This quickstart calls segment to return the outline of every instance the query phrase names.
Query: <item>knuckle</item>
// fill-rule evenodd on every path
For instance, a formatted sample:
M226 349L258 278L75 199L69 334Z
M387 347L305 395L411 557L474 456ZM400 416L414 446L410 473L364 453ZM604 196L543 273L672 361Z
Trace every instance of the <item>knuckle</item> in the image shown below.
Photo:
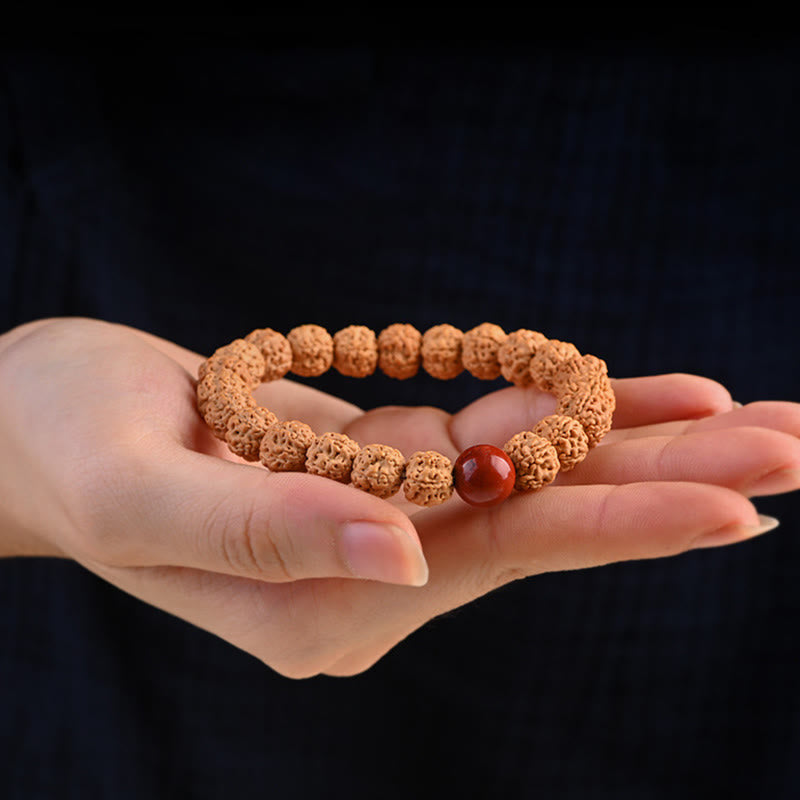
M491 512L487 515L486 524L486 555L481 561L476 583L477 587L475 594L481 595L499 588L511 582L528 577L536 571L534 564L517 564L508 552L508 548L504 543L507 537L501 514Z
M289 565L294 559L290 557L291 539L279 535L273 517L263 506L254 500L238 507L222 501L210 509L207 515L203 533L212 542L217 541L223 562L232 574L267 579L272 582L292 581L296 579Z
M616 505L621 492L625 492L624 485L612 485L607 488L596 508L594 519L591 529L596 538L603 539L607 534L615 525L615 516L617 513Z
M674 466L674 459L675 447L680 446L681 442L671 437L663 437L651 457L653 460L653 480L670 480L670 476L675 472Z
M490 585L492 590L502 587L512 582L526 578L530 576L530 572L522 567L510 567L502 567L497 569L492 573Z
M710 416L722 412L730 410L732 399L729 390L721 383L711 378L698 375L688 375L695 384L698 390L702 389L704 394L704 407L698 415L699 417ZM679 373L683 376L687 373Z

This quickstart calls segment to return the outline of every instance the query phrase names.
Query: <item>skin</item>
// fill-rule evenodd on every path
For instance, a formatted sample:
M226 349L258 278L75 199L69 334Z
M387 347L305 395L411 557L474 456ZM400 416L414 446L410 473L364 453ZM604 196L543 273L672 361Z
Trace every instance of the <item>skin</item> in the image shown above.
M57 556L72 559L126 592L219 636L287 676L348 675L364 671L403 638L429 620L516 579L552 571L584 568L624 560L670 556L693 548L734 544L764 531L750 498L800 488L800 403L760 402L736 409L725 387L701 377L681 373L613 381L618 403L613 429L583 463L541 492L513 496L497 507L477 511L455 497L440 507L423 510L396 498L388 503L331 480L304 474L274 474L238 459L211 435L196 411L193 376L204 357L140 331L92 320L59 318L24 325L0 337L0 556ZM453 459L471 443L501 444L555 409L554 399L533 389L508 388L487 395L453 416L432 407L385 407L369 411L285 379L259 388L256 399L282 418L305 420L316 432L343 431L360 442L388 443L406 453L433 448ZM364 521L390 527L383 538L365 532ZM344 531L354 521L356 538L347 543Z

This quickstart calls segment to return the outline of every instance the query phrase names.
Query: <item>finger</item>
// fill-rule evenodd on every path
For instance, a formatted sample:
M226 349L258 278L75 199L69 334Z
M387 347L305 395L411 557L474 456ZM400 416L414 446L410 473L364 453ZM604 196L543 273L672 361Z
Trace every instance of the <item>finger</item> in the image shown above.
M638 378L612 380L618 405L613 418L615 427L654 424L670 420L697 419L722 413L732 408L732 401L727 390L716 381L684 373ZM507 387L481 397L452 417L452 429L446 439L465 444L460 449L476 442L502 444L519 431L532 429L539 420L555 411L558 401L550 394L532 388ZM370 434L359 418L363 412L356 407L307 386L286 381L261 386L256 397L282 418L297 418L308 422L314 429L344 431L357 422L369 441ZM406 448L423 449L437 449L432 445L427 446L413 431ZM415 419L428 429L428 420L419 416L420 411L426 415L439 410L424 406L414 409ZM442 411L438 420L450 424L449 416ZM387 407L394 415L402 411L402 407ZM392 445L401 449L402 438L397 438ZM391 418L387 416L381 420L381 425ZM366 421L373 425L373 417Z
M692 375L675 374L613 381L617 405L613 419L614 427L659 423L667 420L703 417L731 409L730 396L722 386L710 380ZM455 414L449 426L449 432L459 451L472 444L481 443L501 445L519 431L532 429L538 420L554 412L556 407L556 399L533 388L522 389L511 387L482 397Z
M764 527L749 501L732 491L700 484L652 483L621 486L553 487L533 497L522 495L484 515L445 506L420 515L420 527L431 567L431 581L421 589L362 581L322 580L279 585L173 568L121 569L90 565L93 570L124 590L219 635L290 677L303 677L319 673L352 674L367 668L392 646L434 616L461 605L509 581L534 573L591 566L620 560L671 555L688 549L741 541Z
M511 581L546 572L585 568L620 561L671 556L690 550L742 542L775 527L776 521L759 515L745 497L724 488L688 483L646 483L621 486L553 487L534 495L520 495L482 515L453 508L436 509L418 518L418 528L425 545L431 572L428 585L413 592L390 586L375 587L379 605L385 612L379 622L365 618L356 621L366 643L370 625L374 634L367 644L346 653L324 670L331 675L350 675L366 669L402 638L426 620L455 608ZM364 586L352 586L352 592L364 592Z
M434 449L452 458L472 444L484 443L500 446L519 431L532 429L539 420L555 411L557 402L553 396L533 388L508 387L483 396L452 416L431 407L387 407L375 410L353 420L346 428L347 433L362 443L380 442L394 446L407 455L417 450ZM665 420L708 416L731 408L730 396L722 386L713 381L693 375L676 374L613 381L618 404L614 416L614 426L655 424Z
M420 520L420 534L425 542L433 575L446 562L448 572L459 568L453 561L488 564L491 575L482 577L472 569L477 583L497 581L503 570L520 575L596 566L617 561L665 556L685 551L726 531L731 531L731 541L741 541L745 527L760 525L758 514L747 499L727 488L688 482L645 482L624 485L552 486L533 495L519 494L489 511L487 520L465 511L460 514L461 530L447 552L441 534L431 535L424 520Z
M733 402L727 389L716 381L700 376L681 373L615 380L611 381L618 401L614 416L614 428L626 428L678 420L706 418L729 411L733 408Z
M608 444L626 439L656 436L675 436L702 431L722 430L742 426L755 426L782 432L800 439L800 403L784 401L760 401L736 408L726 413L696 420L680 420L664 423L611 431L603 441Z
M647 483L622 486L552 487L533 496L520 495L481 515L456 506L434 509L416 518L431 570L428 585L412 590L387 585L347 584L351 617L348 625L359 632L357 648L328 649L326 674L349 675L366 669L396 643L431 618L465 604L510 581L546 572L585 568L619 561L670 556L692 549L729 544L750 538L775 523L759 517L751 503L739 494L723 488L691 483ZM323 627L336 624L326 613L328 606L321 606L318 621ZM367 612L374 606L382 609L379 618ZM311 602L303 596L295 598L301 607Z
M681 436L663 436L632 439L593 450L587 458L573 470L559 475L558 482L563 485L582 485L596 483L618 484L651 481L694 481L724 486L742 493L749 497L792 491L800 487L800 440L783 433L756 427L737 427L734 431L718 430L702 431Z
M325 478L298 473L270 473L262 468L237 464L185 451L142 465L135 481L112 479L101 485L96 493L91 541L95 543L91 558L118 566L176 565L274 582L282 582L317 577L354 577L418 585L427 580L427 568L416 531L406 515L375 497Z

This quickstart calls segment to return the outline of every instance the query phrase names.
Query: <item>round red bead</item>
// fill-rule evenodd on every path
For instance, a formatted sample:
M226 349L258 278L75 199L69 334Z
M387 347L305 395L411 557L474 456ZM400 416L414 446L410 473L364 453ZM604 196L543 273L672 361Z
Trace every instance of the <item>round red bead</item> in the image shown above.
M469 447L459 455L453 467L454 487L463 500L473 506L484 507L495 505L506 499L512 491L515 483L515 469L512 461L504 451L492 445L480 444Z

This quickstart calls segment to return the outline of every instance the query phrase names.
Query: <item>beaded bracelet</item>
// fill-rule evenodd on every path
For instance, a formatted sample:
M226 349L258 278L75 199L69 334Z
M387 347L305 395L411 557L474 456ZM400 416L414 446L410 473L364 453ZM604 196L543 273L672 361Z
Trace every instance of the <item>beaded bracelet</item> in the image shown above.
M609 430L616 401L604 361L592 355L581 355L572 343L548 339L541 333L523 329L507 334L496 324L483 323L465 333L448 324L436 325L422 334L410 324L390 324L377 337L371 329L353 324L332 335L316 324L300 325L285 336L269 328L259 329L219 349L199 367L197 390L198 409L209 427L237 455L249 461L259 461L271 471L304 471L347 483L384 499L393 496L402 485L406 499L421 506L434 506L447 500L455 490L467 503L480 507L493 505L507 498L513 489L524 492L540 489L554 480L559 470L566 471L579 464ZM415 376L420 367L437 379L453 379L465 369L480 380L502 376L519 387L532 385L557 396L557 412L540 420L533 429L515 434L501 449L490 445L473 445L460 454L455 463L436 451L415 452L407 461L398 449L380 443L361 446L345 434L329 432L317 436L307 424L296 420L279 421L274 413L257 405L251 391L260 383L280 379L289 372L306 377L321 375L332 366L345 376L366 377L379 368L387 376L402 380Z

